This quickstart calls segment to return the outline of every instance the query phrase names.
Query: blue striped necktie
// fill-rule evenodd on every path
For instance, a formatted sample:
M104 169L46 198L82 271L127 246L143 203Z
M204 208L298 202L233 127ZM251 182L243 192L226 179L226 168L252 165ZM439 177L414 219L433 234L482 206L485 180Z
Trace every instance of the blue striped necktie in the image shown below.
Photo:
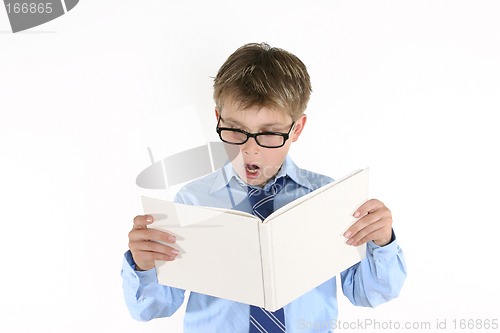
M276 310L278 311L271 312L259 307L254 306L250 306L250 328L249 333L274 333L285 332L285 327L284 312L283 308ZM268 189L255 188L249 187L248 190L248 195L252 208L253 214L263 220L269 216L274 210L274 197L284 186L285 180L285 176L277 179L275 183Z

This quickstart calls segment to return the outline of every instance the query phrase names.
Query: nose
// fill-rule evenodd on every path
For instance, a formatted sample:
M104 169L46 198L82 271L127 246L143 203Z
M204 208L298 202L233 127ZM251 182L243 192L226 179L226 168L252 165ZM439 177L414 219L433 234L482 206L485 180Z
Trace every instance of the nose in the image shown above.
M256 154L259 152L260 148L260 147L257 143L255 138L254 137L250 137L246 143L242 145L242 151L247 154Z

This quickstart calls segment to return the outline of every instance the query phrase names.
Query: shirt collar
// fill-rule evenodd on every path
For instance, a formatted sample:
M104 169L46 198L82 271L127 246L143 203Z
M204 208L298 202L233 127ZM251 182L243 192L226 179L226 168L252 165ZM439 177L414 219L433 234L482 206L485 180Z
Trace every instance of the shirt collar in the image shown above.
M232 182L236 181L238 183L242 186L246 186L246 184L242 181L234 170L230 161L227 161L223 167L218 171L213 183L210 189L210 194L217 191L227 186L232 180Z
M290 157L287 155L284 162L282 166L275 177L268 185L272 185L275 181L275 179L285 176L287 176L292 180L299 185L307 188L311 190L315 190L309 180L301 169L297 167ZM231 163L228 161L218 172L210 189L210 193L216 192L231 183L237 182L236 183L243 187L248 186L237 174L234 170Z

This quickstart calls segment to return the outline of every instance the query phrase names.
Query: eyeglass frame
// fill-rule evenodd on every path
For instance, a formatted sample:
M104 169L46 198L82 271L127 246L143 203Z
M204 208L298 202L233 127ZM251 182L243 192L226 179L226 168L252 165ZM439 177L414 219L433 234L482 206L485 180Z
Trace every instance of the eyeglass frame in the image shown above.
M290 137L290 134L295 125L295 121L293 121L288 132L287 133L279 132L269 132L251 133L237 128L221 127L219 125L222 118L220 115L218 121L216 128L216 132L218 133L220 139L224 142L229 144L238 145L242 145L246 143L250 139L248 138L253 138L260 147L273 149L276 148L280 148L284 146L286 142ZM263 135L275 135L283 137L283 143L278 146L267 146L260 144L257 138ZM246 135L246 139L240 143L229 142L223 139L221 133L223 130L227 130L233 132L241 133Z

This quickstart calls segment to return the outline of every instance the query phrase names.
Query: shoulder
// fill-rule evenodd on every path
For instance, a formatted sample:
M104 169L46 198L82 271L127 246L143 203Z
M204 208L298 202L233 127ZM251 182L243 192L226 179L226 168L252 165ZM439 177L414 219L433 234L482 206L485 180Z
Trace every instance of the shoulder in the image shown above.
M298 184L309 189L309 190L313 191L334 181L331 177L315 172L305 169L299 167L289 158L287 158L286 163L286 171L289 177Z
M184 185L177 193L174 199L175 202L189 204L199 204L196 202L201 197L209 196L212 187L215 181L220 170L219 170L192 181Z
M334 181L334 179L328 176L315 172L305 169L303 169L299 168L299 171L302 176L306 179L307 179L310 185L310 189L315 190L330 183Z
M313 184L321 186L325 185L334 181L334 179L326 175L321 174L319 173L304 169L301 169L309 180Z

